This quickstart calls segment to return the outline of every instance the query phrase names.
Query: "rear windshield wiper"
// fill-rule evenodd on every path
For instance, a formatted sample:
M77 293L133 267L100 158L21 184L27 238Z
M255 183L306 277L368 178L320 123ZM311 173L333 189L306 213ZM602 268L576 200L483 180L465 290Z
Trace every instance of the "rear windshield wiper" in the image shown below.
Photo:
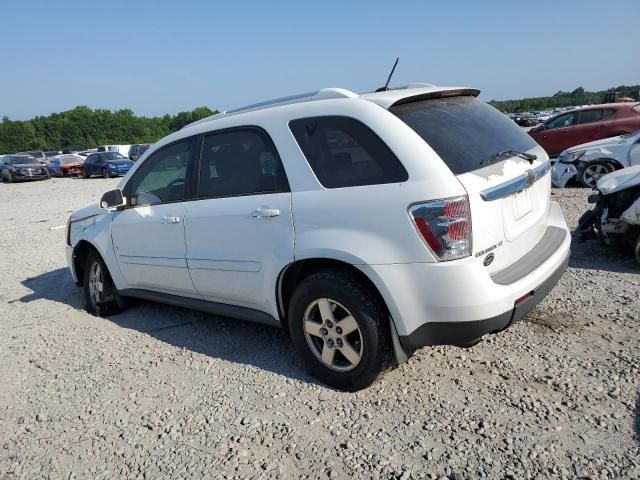
M497 153L491 156L487 159L481 162L479 166L483 167L502 159L508 157L519 156L527 160L532 164L535 159L536 161L537 156L533 154L528 153L515 150L506 150Z

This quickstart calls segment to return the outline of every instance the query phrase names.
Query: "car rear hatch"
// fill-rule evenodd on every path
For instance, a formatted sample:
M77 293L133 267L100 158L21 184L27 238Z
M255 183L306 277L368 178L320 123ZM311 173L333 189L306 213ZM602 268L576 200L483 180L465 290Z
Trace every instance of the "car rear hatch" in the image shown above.
M405 99L388 108L422 137L447 165L468 192L472 224L472 261L483 263L489 273L493 274L508 267L528 253L545 236L550 195L550 163L544 150L528 135L509 118L467 92L461 91L457 95L434 98Z

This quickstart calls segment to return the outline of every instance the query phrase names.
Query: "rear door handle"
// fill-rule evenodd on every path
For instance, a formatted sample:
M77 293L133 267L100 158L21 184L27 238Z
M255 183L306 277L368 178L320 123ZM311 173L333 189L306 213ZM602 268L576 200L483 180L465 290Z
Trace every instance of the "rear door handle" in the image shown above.
M260 207L259 209L255 210L252 214L253 218L271 217L275 217L280 215L280 210L278 209L266 207Z
M176 224L180 223L181 219L180 217L172 216L163 216L161 219L161 223L164 224Z

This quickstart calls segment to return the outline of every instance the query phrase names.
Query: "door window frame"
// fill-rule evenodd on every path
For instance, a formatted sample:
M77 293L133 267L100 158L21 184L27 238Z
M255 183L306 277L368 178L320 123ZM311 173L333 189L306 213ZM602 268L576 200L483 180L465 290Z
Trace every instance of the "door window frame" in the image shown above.
M578 122L574 125L586 125L594 123L603 121L603 118L605 113L605 109L603 108L593 108L591 109L587 109L581 110L579 111ZM601 113L600 118L586 122L582 122L581 120L582 118L582 114L586 112L592 112L595 111L600 111Z
M578 112L572 111L574 112L567 112L560 115L552 119L551 119L545 123L545 126L547 130L554 130L562 128L569 128L580 124L575 121L580 119L579 118L579 112ZM574 119L574 123L572 123L568 125L562 125L553 127L549 127L548 125L563 116L567 116L569 115L573 115ZM577 114L578 118L576 120L576 116Z
M190 192L190 201L195 201L225 198L244 197L248 196L265 195L291 192L290 185L286 171L275 143L269 134L264 128L254 125L243 125L204 132L200 135L198 155L196 168L193 168L192 177L192 183L193 187ZM270 146L274 154L276 165L276 181L278 180L277 175L277 168L281 167L283 186L277 185L277 190L235 194L211 196L197 196L200 185L200 174L203 164L204 145L207 137L221 134L237 132L250 131L257 132L265 142L265 147Z
M195 162L199 160L193 157L199 155L200 149L201 135L194 135L194 136L182 138L168 144L156 151L144 161L127 182L122 191L127 203L126 208L150 207L175 203L179 203L189 201L192 197L193 173L196 169L194 168ZM157 155L162 153L167 149L184 142L191 142L191 152L189 163L185 175L185 194L183 199L170 201L165 201L152 205L131 205L132 194L131 190L134 182L139 177L148 173L150 163Z

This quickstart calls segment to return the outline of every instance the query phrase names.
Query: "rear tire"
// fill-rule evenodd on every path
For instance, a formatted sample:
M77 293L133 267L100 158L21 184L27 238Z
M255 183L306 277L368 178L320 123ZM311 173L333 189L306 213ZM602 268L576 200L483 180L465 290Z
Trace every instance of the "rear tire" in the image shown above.
M633 247L634 249L634 254L636 262L640 265L640 236L639 234Z
M101 257L95 250L91 250L87 256L84 272L83 284L85 300L85 307L88 312L96 316L103 317L117 313L120 309L118 299L119 296L116 290L106 265Z
M89 177L89 176L85 168L82 168L81 171L81 177L84 179L88 179Z
M341 390L354 391L368 387L387 370L393 366L393 359L389 317L385 307L368 288L346 271L324 270L310 276L303 281L293 293L289 307L288 323L293 341L310 373L326 384Z

